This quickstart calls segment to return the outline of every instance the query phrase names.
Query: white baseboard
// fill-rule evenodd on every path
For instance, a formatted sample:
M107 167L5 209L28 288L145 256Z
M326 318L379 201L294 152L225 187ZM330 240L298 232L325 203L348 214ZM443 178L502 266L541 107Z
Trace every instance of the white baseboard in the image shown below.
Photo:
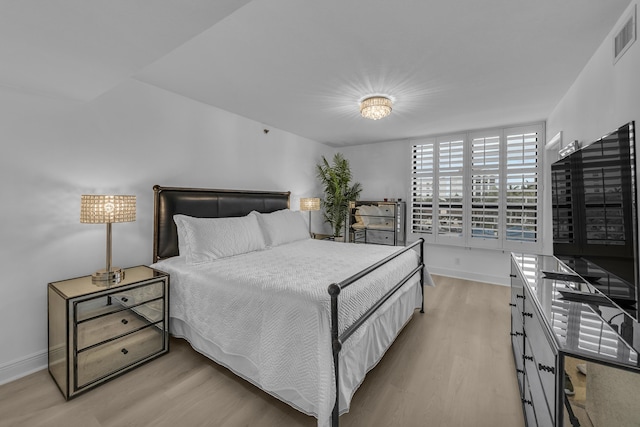
M37 352L20 359L0 365L0 385L10 382L40 370L47 368L48 362L48 354L46 350L45 351Z
M427 266L427 270L432 274L468 280L504 286L510 286L510 278L508 277L497 276L467 272L459 270L455 270L434 266Z

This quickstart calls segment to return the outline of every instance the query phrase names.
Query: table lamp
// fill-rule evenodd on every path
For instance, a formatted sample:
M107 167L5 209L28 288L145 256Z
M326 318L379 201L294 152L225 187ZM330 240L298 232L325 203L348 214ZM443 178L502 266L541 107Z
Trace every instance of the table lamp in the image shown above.
M112 260L111 255L112 251L111 224L117 222L131 222L136 220L136 196L132 195L81 195L81 205L80 222L89 224L106 223L107 229L106 258L106 268L93 273L92 278L92 283L107 286L112 283L119 283L124 277L124 270L111 265Z
M309 232L311 236L311 211L318 211L320 208L320 198L300 198L300 211L309 211Z

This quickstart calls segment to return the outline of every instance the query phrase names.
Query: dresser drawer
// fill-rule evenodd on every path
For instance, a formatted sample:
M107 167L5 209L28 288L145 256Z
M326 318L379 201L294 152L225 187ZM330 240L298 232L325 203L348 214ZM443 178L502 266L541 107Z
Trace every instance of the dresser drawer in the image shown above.
M366 234L365 230L361 229L355 229L353 233L353 238L355 243L365 243Z
M150 326L137 332L78 353L77 358L77 367L76 388L80 388L109 375L118 372L159 352L164 349L164 335L162 329L155 326Z
M549 391L544 389L542 382L542 376L547 373L538 369L538 363L532 355L532 350L528 342L525 345L525 354L523 358L525 374L529 386L529 390L537 421L539 426L554 426L553 420L555 411L554 401L554 395L549 396ZM554 378L554 374L550 374L550 378Z
M144 327L150 323L154 323L163 319L163 299L151 301L131 309L126 309L82 322L77 325L77 347L78 351L99 343ZM123 307L118 304L114 303L116 306Z
M512 348L514 357L514 361L516 369L516 375L518 380L518 384L520 391L520 396L523 397L524 387L524 380L525 382L524 373L524 363L522 346L523 342L522 337L512 337Z
M540 426L536 419L536 415L533 404L534 405L531 394L528 381L525 376L525 382L523 397L522 396L523 409L526 425L528 427L551 427L549 426Z
M366 242L369 243L377 244L394 245L394 231L374 230L369 229L366 233Z
M533 364L539 376L545 398L549 404L552 414L555 414L553 402L555 402L556 361L557 353L554 346L545 331L545 327L537 309L534 307L533 298L527 290L525 294L524 307L524 329L526 345L525 351L534 358Z
M103 296L82 301L76 303L76 321L80 322L89 319L120 310L124 306L129 307L162 297L164 290L164 281L157 281L148 284Z

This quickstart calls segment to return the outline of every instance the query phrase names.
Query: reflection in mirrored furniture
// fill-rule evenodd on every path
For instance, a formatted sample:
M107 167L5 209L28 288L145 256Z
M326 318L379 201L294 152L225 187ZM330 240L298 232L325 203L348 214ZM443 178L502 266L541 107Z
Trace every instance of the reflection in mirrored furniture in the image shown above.
M631 425L629 420L640 420L640 369L638 355L640 344L640 326L629 314L573 270L553 256L511 254L512 321L511 338L524 414L528 426L593 426L597 427Z
M169 351L168 322L169 275L145 266L125 269L124 280L108 287L94 285L90 276L50 283L48 289L49 371L65 398L69 399Z
M362 243L405 246L406 242L406 233L405 218L406 203L401 201L350 201L348 229L349 227L349 241L355 243Z

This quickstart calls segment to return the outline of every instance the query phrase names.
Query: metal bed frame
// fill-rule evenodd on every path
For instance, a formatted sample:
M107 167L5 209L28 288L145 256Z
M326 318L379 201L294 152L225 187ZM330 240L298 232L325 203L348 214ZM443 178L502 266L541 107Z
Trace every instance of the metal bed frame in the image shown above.
M412 277L416 274L420 272L420 283L422 295L422 304L420 312L424 314L424 239L420 239L400 251L389 256L356 274L341 282L332 284L328 288L328 292L331 298L331 324L332 344L336 397L331 419L331 423L332 427L339 427L339 355L343 343L360 327L366 322L377 309L381 306ZM349 286L358 280L402 254L418 246L420 247L420 264L408 274L397 284L383 296L368 310L341 334L339 334L338 314L339 296L341 290Z
M424 314L424 239L420 239L415 242L341 282L329 285L328 290L331 300L331 340L335 379L335 401L331 419L332 427L339 427L339 356L343 343L359 328L393 295L416 274L420 273L420 283L422 295L422 304L420 312ZM153 262L178 255L177 233L173 219L173 214L183 214L192 216L209 218L243 216L254 210L264 213L271 212L289 207L290 192L246 191L172 187L162 187L157 184L154 188L154 221ZM419 246L419 264L341 334L339 334L338 313L340 291L406 252Z

